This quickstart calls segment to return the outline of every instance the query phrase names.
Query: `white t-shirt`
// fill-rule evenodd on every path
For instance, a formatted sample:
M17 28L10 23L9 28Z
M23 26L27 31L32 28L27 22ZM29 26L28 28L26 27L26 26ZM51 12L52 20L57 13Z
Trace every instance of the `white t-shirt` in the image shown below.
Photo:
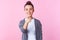
M29 23L27 28L28 32L28 40L36 40L35 28L35 24L34 17Z

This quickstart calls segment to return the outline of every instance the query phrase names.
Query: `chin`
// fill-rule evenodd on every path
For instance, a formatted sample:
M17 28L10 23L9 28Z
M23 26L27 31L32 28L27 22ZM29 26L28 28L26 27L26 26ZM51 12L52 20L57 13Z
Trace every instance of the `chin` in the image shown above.
M32 16L28 16L28 18L30 17Z
M33 15L28 15L25 17L31 17Z

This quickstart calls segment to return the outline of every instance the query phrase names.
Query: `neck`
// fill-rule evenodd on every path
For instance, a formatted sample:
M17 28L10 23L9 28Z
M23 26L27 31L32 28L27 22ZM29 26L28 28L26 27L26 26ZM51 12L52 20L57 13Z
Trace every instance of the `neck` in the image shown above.
M32 19L34 17L27 17L28 19Z

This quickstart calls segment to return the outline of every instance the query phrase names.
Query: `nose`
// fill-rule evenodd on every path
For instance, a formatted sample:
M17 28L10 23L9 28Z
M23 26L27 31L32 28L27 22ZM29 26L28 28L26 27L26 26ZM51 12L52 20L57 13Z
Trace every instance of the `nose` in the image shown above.
M30 10L27 11L30 12Z
M30 14L30 10L28 10L29 15Z

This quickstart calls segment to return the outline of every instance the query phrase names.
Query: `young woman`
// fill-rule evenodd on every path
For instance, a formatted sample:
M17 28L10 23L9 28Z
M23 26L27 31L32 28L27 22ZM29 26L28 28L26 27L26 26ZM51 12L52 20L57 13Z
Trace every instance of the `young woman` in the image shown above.
M27 1L25 5L24 6L24 10L26 14L26 17L22 20L21 20L19 24L19 28L21 29L22 33L22 40L42 40L42 27L41 23L38 19L34 18L33 19L33 15L32 17L34 11L34 7L32 3L30 2L32 1Z

